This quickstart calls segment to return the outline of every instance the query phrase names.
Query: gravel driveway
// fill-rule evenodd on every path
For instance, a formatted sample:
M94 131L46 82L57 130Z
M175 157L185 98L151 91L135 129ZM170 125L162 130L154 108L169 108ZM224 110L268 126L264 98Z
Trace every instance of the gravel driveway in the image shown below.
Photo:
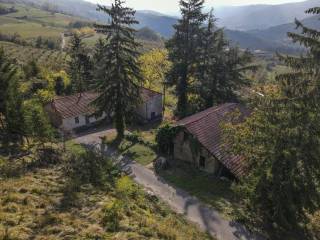
M164 201L176 212L184 215L190 221L198 224L200 228L219 240L257 240L262 238L252 236L239 224L226 220L216 211L202 203L201 201L182 190L174 187L170 185L164 180L149 169L122 156L117 156L122 169L130 174L135 181L146 189L152 192ZM100 137L104 136L114 131L113 129L107 129L107 130L91 133L77 137L74 140L78 143L88 145L94 145L99 146L100 141ZM116 156L117 153L106 150L106 154Z

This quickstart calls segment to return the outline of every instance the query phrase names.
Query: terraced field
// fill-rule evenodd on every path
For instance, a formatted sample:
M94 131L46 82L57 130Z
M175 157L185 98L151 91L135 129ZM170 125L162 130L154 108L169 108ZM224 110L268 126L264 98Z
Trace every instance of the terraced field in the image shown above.
M27 46L23 46L8 42L4 42L0 41L0 47L2 47L7 55L21 64L25 63L33 59L37 60L40 65L52 70L60 70L65 69L67 60L67 53L60 51L56 51L44 49L39 49Z

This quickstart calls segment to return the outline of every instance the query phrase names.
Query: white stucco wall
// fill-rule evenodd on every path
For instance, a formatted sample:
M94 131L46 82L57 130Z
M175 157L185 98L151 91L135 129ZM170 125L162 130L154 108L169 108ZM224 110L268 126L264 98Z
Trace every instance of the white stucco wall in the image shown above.
M137 114L145 120L148 121L152 120L152 114L154 111L156 119L162 115L163 99L162 95L158 95L147 102L139 105L137 109Z
M76 128L82 127L87 125L86 122L86 117L85 115L81 115L77 117L79 118L79 122L80 123L76 124L75 119L76 117L69 118L65 119L62 120L62 126L65 130L69 131ZM103 120L106 116L105 112L102 116L96 119L95 117L90 117L90 124L92 124L98 121Z

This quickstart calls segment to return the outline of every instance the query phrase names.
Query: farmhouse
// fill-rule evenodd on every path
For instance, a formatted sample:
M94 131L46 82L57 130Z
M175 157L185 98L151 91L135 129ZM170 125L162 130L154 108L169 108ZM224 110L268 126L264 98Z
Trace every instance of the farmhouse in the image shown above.
M50 103L46 106L46 110L51 120L55 127L60 128L66 131L72 131L72 130L84 127L89 127L109 117L110 119L111 113L105 113L100 117L95 117L94 114L96 112L94 107L92 103L99 95L95 92L85 92L81 94L77 94L69 96L57 97ZM160 120L162 119L162 98L163 98L162 94L145 88L140 88L141 100L142 100L141 104L137 107L136 112L137 116L143 123Z
M221 124L230 120L230 113L237 111L241 113L241 118L245 118L249 115L249 111L240 104L230 103L210 108L204 111L181 120L176 124L180 129L174 141L174 159L177 161L184 161L192 164L202 170L211 173L221 176L222 175L240 177L244 172L244 159L239 156L234 156L228 152L227 147L223 142L222 135L222 129Z

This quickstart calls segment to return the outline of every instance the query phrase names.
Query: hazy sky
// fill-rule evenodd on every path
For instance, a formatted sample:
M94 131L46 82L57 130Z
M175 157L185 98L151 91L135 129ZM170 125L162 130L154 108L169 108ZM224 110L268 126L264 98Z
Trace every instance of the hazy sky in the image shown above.
M161 12L166 13L173 13L178 11L178 4L179 0L126 0L127 4L132 7L138 10L152 10ZM212 6L216 6L214 7L221 6L240 5L259 4L278 4L292 2L301 2L304 0L207 0L205 5ZM95 3L101 3L107 5L111 5L109 4L114 1L110 0L85 0Z

